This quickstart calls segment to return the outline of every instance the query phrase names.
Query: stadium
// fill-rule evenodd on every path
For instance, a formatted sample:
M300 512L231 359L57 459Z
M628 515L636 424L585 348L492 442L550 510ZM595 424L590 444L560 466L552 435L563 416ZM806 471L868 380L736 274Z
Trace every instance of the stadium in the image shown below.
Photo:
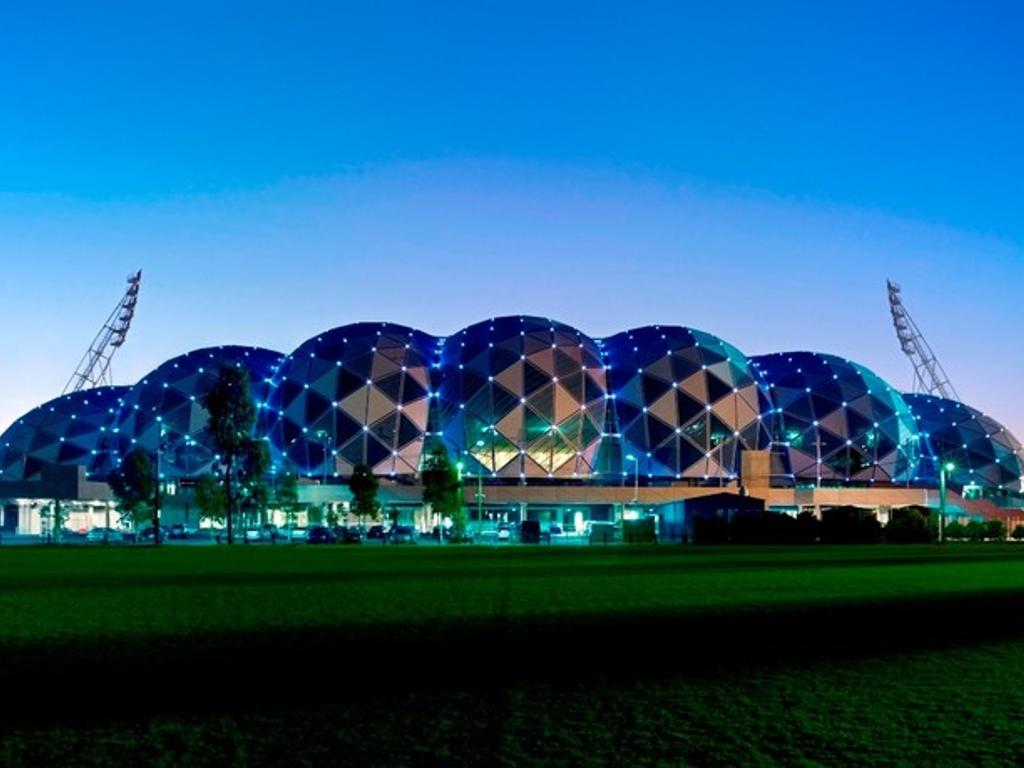
M829 354L799 351L750 356L711 333L677 325L646 326L599 338L549 318L511 315L479 322L445 338L389 322L345 324L313 337L288 354L258 348L227 346L190 351L161 365L132 386L91 388L59 397L26 414L0 436L0 495L4 532L45 533L47 509L59 502L70 515L70 526L99 524L117 511L106 480L128 452L140 448L158 457L166 523L200 524L191 493L197 479L220 468L207 426L204 398L224 365L247 370L258 413L256 437L266 441L272 460L270 481L297 474L303 502L344 512L350 499L346 482L356 464L368 464L381 479L381 501L425 525L418 474L426 449L442 443L462 471L471 518L479 523L533 519L572 528L594 521L616 522L640 515L656 517L666 538L682 535L688 517L711 505L733 509L755 504L788 515L838 505L859 506L885 519L894 507L939 505L939 485L949 485L949 514L1014 520L1021 515L1024 449L998 421L961 402L898 391L862 364Z

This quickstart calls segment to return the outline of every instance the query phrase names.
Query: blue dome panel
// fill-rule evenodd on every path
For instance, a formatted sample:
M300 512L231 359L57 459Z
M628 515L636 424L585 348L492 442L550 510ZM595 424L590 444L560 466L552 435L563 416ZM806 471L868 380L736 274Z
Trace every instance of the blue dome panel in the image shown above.
M39 480L44 465L85 466L89 478L102 479L108 476L117 463L106 447L107 438L123 399L129 391L129 387L101 387L68 394L51 401L23 416L0 436L0 481Z
M192 351L166 362L136 384L124 398L111 435L111 450L120 459L138 446L155 455L163 433L161 457L161 475L170 478L193 478L210 472L218 463L208 428L209 415L202 403L214 385L222 366L243 367L252 380L252 396L259 409L263 408L276 370L282 359L281 353L260 348L236 346L223 346Z
M406 326L386 323L360 323L332 329L305 342L283 362L275 379L276 385L269 397L266 426L277 466L308 476L349 476L355 464L367 463L378 476L414 475L418 470L430 416L433 389L432 378L438 342L434 337Z
M606 392L604 367L597 343L573 327L545 318L511 315L472 325L446 340L441 353L439 392L438 428L448 446L467 464L469 472L505 478L550 477L590 477L594 471L605 422Z
M739 472L739 459L742 449L766 449L770 440L767 418L771 408L766 389L740 350L707 332L676 326L648 326L620 333L601 341L617 425L616 431L621 437L621 472L633 472L631 456L640 462L640 472L652 478L733 479Z
M950 483L955 487L978 485L989 489L1021 491L1024 472L1024 449L1016 438L998 422L975 409L957 401L921 394L904 394L904 398L915 418L923 446L923 453L916 480L927 483L938 483L940 463L951 462L956 466L950 475Z
M774 353L751 358L751 364L768 387L775 408L772 423L774 445L782 451L796 482L854 483L909 482L915 474L919 450L915 422L902 395L865 367L835 356L809 352Z

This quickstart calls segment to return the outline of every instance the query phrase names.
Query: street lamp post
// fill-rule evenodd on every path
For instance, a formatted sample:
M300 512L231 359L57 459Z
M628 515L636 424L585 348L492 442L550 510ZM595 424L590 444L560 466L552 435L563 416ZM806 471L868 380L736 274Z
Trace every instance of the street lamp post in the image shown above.
M153 521L154 541L154 545L159 545L161 540L161 535L160 524L162 509L162 454L165 447L164 442L167 432L167 427L162 423L159 430L156 452L156 479L154 513Z
M940 469L940 503L938 533L938 542L943 544L944 526L947 504L947 482L948 474L955 470L955 465L951 462L942 462Z
M484 498L482 482L482 464L478 467L477 474L477 490L476 494L478 527L481 531L483 527L483 500ZM486 445L482 439L477 441L476 446L481 449Z
M318 430L317 436L325 445L325 452L322 475L322 485L326 486L328 481L328 467L332 459L332 455L333 435L326 430Z
M627 461L632 461L635 467L634 476L634 492L631 504L638 504L639 488L639 459L631 454L626 456Z

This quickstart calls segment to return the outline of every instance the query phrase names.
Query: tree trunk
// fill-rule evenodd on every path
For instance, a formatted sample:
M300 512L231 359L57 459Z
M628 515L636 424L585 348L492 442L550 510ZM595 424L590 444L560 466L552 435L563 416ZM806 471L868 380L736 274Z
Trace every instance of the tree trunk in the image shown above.
M227 527L227 540L229 545L234 544L233 527L234 498L232 491L233 456L228 455L225 476L226 511Z

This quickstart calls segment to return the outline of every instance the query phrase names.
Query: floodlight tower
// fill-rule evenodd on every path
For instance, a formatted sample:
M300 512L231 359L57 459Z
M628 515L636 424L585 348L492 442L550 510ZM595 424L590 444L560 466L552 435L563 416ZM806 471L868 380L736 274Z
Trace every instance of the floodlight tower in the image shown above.
M917 325L913 320L903 303L899 285L887 280L888 296L894 327L903 352L908 356L914 368L914 378L913 393L918 394L926 394L959 401L960 398L939 361Z
M140 270L128 276L126 291L98 332L63 390L62 395L112 383L111 364L114 354L124 344L133 320L141 286L142 271Z

